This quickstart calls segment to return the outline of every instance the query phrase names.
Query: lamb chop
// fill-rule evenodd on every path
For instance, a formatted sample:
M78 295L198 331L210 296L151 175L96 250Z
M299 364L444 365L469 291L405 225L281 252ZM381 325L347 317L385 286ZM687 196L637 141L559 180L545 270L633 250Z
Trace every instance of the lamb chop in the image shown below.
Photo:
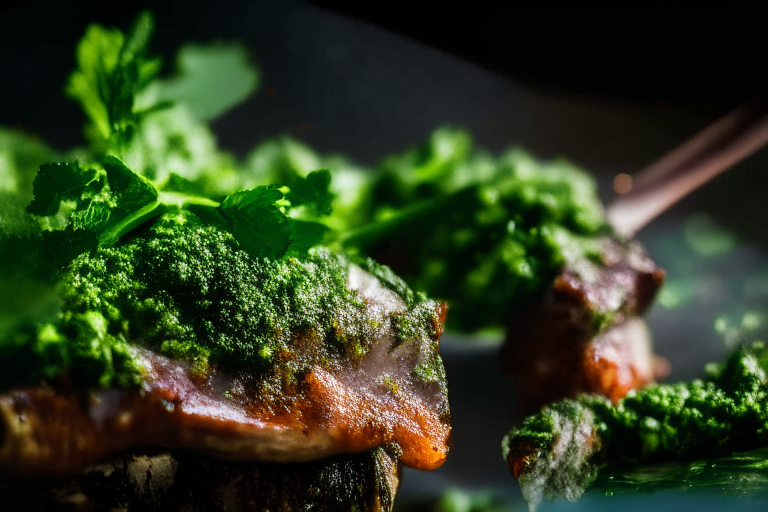
M765 446L768 442L764 426L768 416L768 383L766 379L767 350L764 342L752 342L737 348L721 363L707 368L708 378L675 384L659 384L631 393L614 404L600 395L582 395L552 403L511 430L503 440L503 454L531 509L535 509L543 498L562 498L573 501L579 498L606 466L613 465L626 468L632 465L709 458ZM714 467L714 461L705 465Z
M450 433L446 383L437 348L445 315L444 306L410 290L390 270L366 259L352 260L324 249L297 249L295 237L280 246L269 245L285 227L296 229L296 223L283 213L285 194L276 188L261 187L224 200L218 207L196 205L197 212L160 202L152 185L111 156L95 171L74 163L44 165L35 182L35 198L28 211L43 216L59 210L63 201L75 199L65 231L43 231L38 250L45 255L80 252L56 274L56 294L62 309L50 323L19 327L4 337L2 364L6 388L0 396L0 472L4 478L69 477L118 455L147 447L196 451L222 460L249 461L233 474L260 475L272 463L297 463L328 460L297 479L314 489L342 467L358 468L342 503L346 508L381 498L383 511L391 508L401 464L421 469L439 468L447 455ZM265 477L243 488L244 494L275 496L280 479ZM261 218L260 231L236 226L253 217ZM313 494L285 501L313 503ZM258 509L267 510L274 501L265 500ZM158 507L161 502L149 501L141 506Z
M649 332L641 316L648 309L664 279L664 271L658 268L638 244L608 237L604 241L600 263L582 262L577 265L566 264L542 298L509 319L506 338L500 354L501 371L515 382L518 393L518 410L524 414L533 413L545 404L581 393L596 393L615 401L625 396L627 392L665 377L668 372L668 362L653 353Z
M264 184L224 192L219 169L204 166L229 161L218 153L201 160L178 148L192 128L197 140L208 129L187 104L162 102L147 110L137 109L137 95L162 89L157 61L145 54L153 20L145 12L128 34L91 25L78 49L78 63L67 90L82 103L89 118L90 148L77 152L78 160L61 156L36 162L33 190L20 189L0 206L0 288L18 299L0 312L0 495L8 500L31 491L41 509L219 510L222 506L252 510L391 510L403 465L426 470L442 465L451 440L445 375L438 346L446 311L444 305L414 292L389 269L366 258L352 258L322 246L329 229L321 220L330 211L329 172L317 171L290 183ZM19 165L0 168L13 186L33 182L20 171L42 154L20 154ZM24 136L12 136L26 152L43 144L21 146Z
M669 363L653 353L649 334L642 319L664 280L664 274L632 237L636 231L684 195L759 148L766 139L766 127L759 122L766 103L760 98L742 107L637 176L617 175L615 188L624 195L604 213L591 178L566 162L541 163L518 149L496 159L472 149L468 134L445 129L436 131L428 143L404 156L392 157L381 165L370 193L368 218L377 219L348 237L346 245L392 265L412 286L447 300L450 310L448 328L470 332L501 326L506 334L500 357L501 371L517 383L519 411L527 415L551 401L581 393L597 393L616 401L630 391L668 375Z

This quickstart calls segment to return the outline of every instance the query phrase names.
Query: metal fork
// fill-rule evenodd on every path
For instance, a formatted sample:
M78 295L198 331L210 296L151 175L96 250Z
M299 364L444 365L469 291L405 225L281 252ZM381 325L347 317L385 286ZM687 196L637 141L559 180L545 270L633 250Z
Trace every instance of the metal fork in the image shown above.
M732 111L682 144L660 159L633 176L621 174L614 178L614 190L620 195L608 208L606 213L609 222L618 233L629 238L664 211L688 194L745 158L751 155L768 143L768 94L763 94Z

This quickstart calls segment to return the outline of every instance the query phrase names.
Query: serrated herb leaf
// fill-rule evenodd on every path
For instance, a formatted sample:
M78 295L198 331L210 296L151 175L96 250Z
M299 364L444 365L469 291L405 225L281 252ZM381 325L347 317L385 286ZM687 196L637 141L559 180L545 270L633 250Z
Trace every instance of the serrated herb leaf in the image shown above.
M285 215L285 210L288 205L282 192L276 187L263 186L246 191L238 192L227 197L219 207L222 214L230 223L232 227L231 231L245 250L255 257L280 258L285 254L295 237L295 229L292 220Z
M147 220L159 214L165 206L158 201L157 191L150 182L134 173L115 157L107 157L103 164L104 170L87 169L74 162L62 164L45 164L34 181L34 198L28 209L29 213L43 217L50 217L63 212L66 225L64 230L46 231L43 235L43 242L49 253L59 261L65 262L78 254L94 249L97 245L112 245L122 236Z
M33 190L34 198L27 208L28 213L40 216L51 216L57 213L63 201L73 201L80 200L85 193L94 188L89 186L92 185L101 188L97 182L99 178L97 171L90 169L83 169L76 162L52 163L42 165L33 183Z
M160 60L147 57L147 47L153 28L153 17L146 11L140 14L129 33L125 36L118 30L105 28L98 25L91 25L77 47L76 55L78 67L72 74L65 90L66 94L80 103L90 122L86 129L87 136L99 151L119 150L132 138L138 118L134 105L136 94L156 76L160 69Z
M221 203L219 210L231 225L231 231L246 250L255 257L280 258L287 253L300 254L321 243L326 239L331 230L325 225L310 219L330 214L333 197L330 191L331 175L326 169L309 173L306 178L294 177L289 187L281 188L270 186L257 187L251 190L232 194ZM310 211L306 218L289 218L289 210L295 207L307 207Z

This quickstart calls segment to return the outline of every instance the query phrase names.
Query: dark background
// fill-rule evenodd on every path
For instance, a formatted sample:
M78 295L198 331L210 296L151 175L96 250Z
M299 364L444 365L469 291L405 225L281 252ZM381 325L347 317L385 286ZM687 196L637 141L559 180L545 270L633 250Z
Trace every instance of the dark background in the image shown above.
M77 104L62 98L61 90L74 64L74 47L90 21L126 29L139 9L150 6L156 13L157 31L153 48L170 61L181 42L240 41L247 45L261 71L259 93L214 123L221 145L242 156L261 139L290 133L322 152L341 152L366 165L423 140L436 126L446 123L470 129L478 145L497 151L518 144L545 158L564 155L595 174L605 200L611 199L610 181L617 172L636 172L738 104L767 89L768 54L763 17L752 7L712 4L706 7L652 7L629 1L619 7L585 6L563 8L548 2L509 10L484 2L442 3L428 9L381 2L360 2L341 7L335 2L197 2L67 4L49 1L5 2L0 9L0 124L25 129L62 150L80 144L82 115ZM768 239L764 225L768 156L763 150L684 200L638 235L673 280L692 268L701 273L702 290L685 310L654 308L649 316L659 352L673 361L675 379L696 377L704 363L717 358L726 350L711 328L715 314L747 297L739 284L764 267ZM496 374L496 347L446 336L442 346L450 383L454 431L454 451L444 467L431 473L407 472L400 504L436 495L450 485L500 488L520 500L500 455L499 440L516 418L512 386ZM695 262L681 249L684 220L693 212L704 212L737 235L741 247L731 257ZM677 510L708 504L689 495L676 500L665 493L662 503L641 497L621 504ZM765 307L767 297L758 294L752 301ZM605 502L593 501L580 505L599 509Z
M464 59L542 90L615 98L636 102L648 102L703 107L730 107L768 89L768 66L760 65L768 60L768 45L763 29L762 11L756 4L736 5L732 2L711 2L701 6L671 2L660 5L632 1L615 4L544 2L511 4L502 2L447 2L430 9L389 2L344 2L319 0L310 3L375 25L451 53Z
M7 100L0 111L4 122L31 128L49 140L61 140L61 144L75 144L78 135L69 131L69 139L52 125L51 117L77 116L76 105L59 103L58 92L72 65L73 46L89 21L125 28L140 8L150 8L157 14L158 30L153 48L169 58L181 40L239 39L251 46L266 74L265 86L281 84L280 93L308 93L307 100L315 100L309 88L328 96L329 84L313 73L299 77L310 63L297 61L316 58L325 49L326 56L313 64L333 68L333 60L346 60L345 76L336 76L334 94L349 93L340 82L353 83L362 70L397 71L392 67L401 63L403 71L418 57L402 51L394 60L385 58L369 45L384 45L384 33L360 38L358 49L334 47L354 34L324 32L354 32L342 23L303 27L290 18L332 13L395 33L514 81L519 86L587 101L607 100L689 111L695 115L713 117L768 89L768 44L757 5L716 2L694 8L687 4L655 6L630 1L614 7L595 4L563 6L553 2L508 6L501 2L457 2L421 7L395 2L262 2L193 0L186 2L100 2L6 1L0 9L0 59L3 65L2 95ZM412 84L421 88L433 84L414 75ZM40 98L47 98L46 108L39 109ZM287 76L305 83L285 83ZM280 105L287 122L291 112ZM321 43L312 50L302 47ZM366 26L355 22L357 31ZM445 75L444 80L462 80Z

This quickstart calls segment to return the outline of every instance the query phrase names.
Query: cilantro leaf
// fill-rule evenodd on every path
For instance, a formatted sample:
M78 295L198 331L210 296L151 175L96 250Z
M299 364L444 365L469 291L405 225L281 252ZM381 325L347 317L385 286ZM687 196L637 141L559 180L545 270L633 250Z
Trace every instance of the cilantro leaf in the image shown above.
M289 199L294 207L301 203L308 207L291 213L294 218L309 218L329 215L329 205L333 202L333 215L324 219L324 223L341 232L364 223L367 218L367 205L370 201L368 190L373 183L371 170L354 165L345 157L338 155L321 155L299 140L287 136L284 136L262 142L248 154L241 171L238 175L238 184L243 188L250 188L257 185L268 184L285 184L292 190ZM309 179L310 187L322 191L313 202L302 197L302 190L307 188L301 181ZM311 178L307 175L319 169L331 169L333 178L326 189L321 172Z
M177 67L179 76L156 83L158 100L185 104L198 120L207 121L217 117L246 99L258 86L258 72L248 61L247 51L239 45L216 44L208 46L188 45L182 47L177 56Z
M59 210L63 201L76 201L81 199L84 194L92 190L91 185L100 188L98 181L99 177L97 171L90 169L83 169L75 161L65 163L51 163L42 165L34 181L33 188L34 198L27 208L28 213L40 216L51 216L56 214Z
M78 67L72 74L65 90L66 94L80 103L90 122L85 133L93 145L101 151L118 150L130 141L140 114L134 110L135 95L156 76L160 69L160 59L147 57L147 47L154 25L152 15L146 10L140 14L129 33L125 36L118 30L105 28L98 25L91 25L77 47L76 55Z
M115 157L106 157L103 163L104 170L83 168L76 162L60 164L47 164L42 166L34 183L34 198L28 207L28 213L42 217L49 217L60 214L64 216L65 226L63 230L50 230L43 233L43 242L49 254L61 262L67 261L78 254L94 249L97 245L112 245L122 236L147 220L161 213L164 206L158 199L158 192L149 181L134 173Z
M230 223L232 227L231 231L244 249L255 257L280 258L285 254L295 237L295 228L292 220L285 215L286 203L284 195L277 187L263 186L246 191L239 192L227 196L219 207L222 214Z
M263 186L230 195L219 205L219 211L233 227L229 231L233 233L240 243L252 256L259 257L279 258L288 253L300 254L323 242L331 231L327 226L311 219L330 214L333 196L330 191L331 179L330 171L320 170L309 173L306 177L294 176L287 187ZM307 212L299 212L298 216L289 210L306 206Z

